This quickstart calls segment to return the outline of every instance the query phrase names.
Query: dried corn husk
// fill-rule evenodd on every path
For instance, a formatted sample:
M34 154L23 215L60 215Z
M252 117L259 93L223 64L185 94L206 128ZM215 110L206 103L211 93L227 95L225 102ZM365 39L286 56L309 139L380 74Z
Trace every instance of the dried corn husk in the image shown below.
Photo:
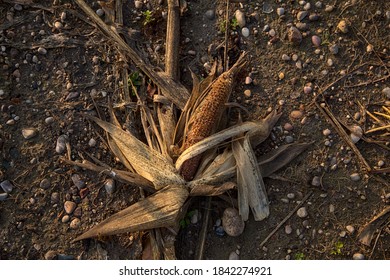
M184 185L185 183L184 179L180 176L175 168L170 161L163 156L163 155L152 149L130 134L111 124L94 117L87 116L94 121L112 136L119 148L138 174L152 182L157 190L168 185Z
M155 194L146 198L111 216L99 224L75 239L74 241L101 236L113 235L128 232L140 231L155 228L171 226L175 225L181 208L188 197L189 193L187 189L182 186L176 185L168 185Z
M250 207L256 221L260 221L269 216L269 205L264 183L248 136L232 143L233 154L236 160L237 168L237 179L238 193L239 213L244 221L248 220L249 216L249 207Z

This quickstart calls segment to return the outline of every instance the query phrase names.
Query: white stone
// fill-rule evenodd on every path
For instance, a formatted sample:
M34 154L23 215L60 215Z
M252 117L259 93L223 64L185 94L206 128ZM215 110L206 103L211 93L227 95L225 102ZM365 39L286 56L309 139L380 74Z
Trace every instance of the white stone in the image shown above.
M307 217L308 215L308 213L306 207L302 207L298 209L297 212L298 217L303 218Z
M241 31L243 36L245 37L249 37L250 33L249 29L247 27L243 27Z

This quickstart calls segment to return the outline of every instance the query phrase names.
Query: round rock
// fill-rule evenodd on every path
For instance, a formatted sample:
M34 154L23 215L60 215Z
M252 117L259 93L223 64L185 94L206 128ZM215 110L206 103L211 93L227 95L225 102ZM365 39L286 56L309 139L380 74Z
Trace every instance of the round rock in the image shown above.
M243 27L241 31L243 36L245 37L249 37L250 33L249 29L247 27Z
M115 182L112 178L108 178L105 182L104 185L106 192L111 195L115 192Z
M350 175L350 177L352 181L359 181L360 179L360 175L358 173L354 173Z
M239 214L238 210L234 208L226 208L223 214L222 221L222 225L225 232L230 236L236 237L242 234L244 230L245 224L244 222Z
M45 190L49 188L51 183L49 179L45 178L40 182L40 188L45 189Z
M382 92L387 98L388 99L390 99L390 87L387 87L383 89Z
M206 18L210 20L216 19L215 18L215 10L207 10L205 14Z
M57 153L61 154L65 151L66 147L66 145L69 141L69 139L67 135L60 135L57 139L56 143L56 147L55 149Z
M14 187L12 183L8 180L4 180L6 181L2 181L0 184L0 185L4 192L8 194L9 193L11 193Z
M315 47L319 47L321 44L321 38L319 36L315 35L313 35L311 39L313 44Z
M298 110L295 110L290 113L290 117L294 119L300 119L303 115L303 113L302 112Z
M290 225L286 225L285 228L285 233L289 235L290 234L291 234L293 230L291 226Z
M79 228L79 227L81 223L80 219L76 218L72 220L70 224L70 228L72 229L76 229Z
M235 15L235 17L239 26L242 28L246 25L246 23L245 14L240 10L236 10Z
M353 260L364 260L365 258L363 254L359 253L355 253L353 256Z
M295 45L299 45L301 43L302 39L302 35L301 33L296 27L292 26L288 31L288 37L289 41Z
M308 215L308 213L306 207L302 207L298 209L297 212L298 217L303 218L307 217Z
M64 209L67 214L72 214L76 207L77 206L75 202L71 201L65 201L64 205Z
M22 128L22 133L23 137L27 140L35 137L37 134L38 133L36 129L34 128L24 128L23 130Z

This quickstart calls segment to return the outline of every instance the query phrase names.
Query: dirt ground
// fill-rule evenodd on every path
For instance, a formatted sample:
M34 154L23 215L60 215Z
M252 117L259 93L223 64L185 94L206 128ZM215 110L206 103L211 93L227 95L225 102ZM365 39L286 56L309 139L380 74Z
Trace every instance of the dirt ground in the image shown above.
M374 170L389 168L390 162L390 138L388 129L369 132L373 128L381 126L368 114L375 112L383 127L390 123L383 106L390 108L389 58L390 34L390 2L354 0L311 1L254 0L230 3L229 47L232 57L242 50L249 51L250 64L240 78L230 99L246 108L245 119L259 119L277 107L284 113L269 137L256 151L259 156L288 142L314 143L290 164L265 181L270 203L270 217L258 223L251 218L246 222L244 233L237 237L217 234L216 225L224 210L232 204L218 198L213 199L205 246L204 259L227 259L236 251L241 259L390 259L390 228L388 222L377 230L369 247L358 241L358 231L390 204L390 187L389 172L368 172L363 160ZM58 0L52 1L9 0L0 2L0 182L8 181L14 186L7 196L0 188L0 259L141 259L144 246L142 232L123 234L107 238L71 243L73 239L104 219L139 200L139 188L116 182L116 190L111 194L104 188L107 176L65 164L61 159L65 154L55 152L59 135L68 135L71 147L71 159L78 160L92 156L112 167L123 169L106 146L102 131L80 114L96 111L91 95L103 111L107 108L106 96L110 96L116 105L124 101L122 70L127 68L133 79L139 81L137 67L123 61L114 42L103 35L73 1ZM188 0L181 16L180 63L180 81L190 90L192 85L190 70L205 78L217 46L224 42L224 25L226 6L225 1ZM154 0L136 1L124 0L124 30L130 30L132 41L157 68L164 69L167 2ZM199 211L198 220L185 226L177 235L176 252L179 259L194 259L205 206L205 198L197 198L190 206L188 212ZM355 144L362 157L358 157L323 112L321 107L326 107L345 128L361 127L365 137ZM310 192L309 196L302 204L308 214L300 218L295 212L263 246L259 245ZM238 8L244 13L249 37L240 26L233 14ZM299 26L302 40L298 45L288 35L291 25ZM65 215L64 201L73 201L77 207L71 215ZM124 124L129 109L118 105L116 111ZM96 11L107 5L86 1ZM348 30L341 26L344 20Z

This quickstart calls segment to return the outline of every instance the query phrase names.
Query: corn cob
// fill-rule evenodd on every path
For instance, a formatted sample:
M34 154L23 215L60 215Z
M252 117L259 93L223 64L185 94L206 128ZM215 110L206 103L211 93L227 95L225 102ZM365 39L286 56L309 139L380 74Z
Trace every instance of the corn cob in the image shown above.
M183 151L205 138L211 135L219 122L225 107L225 104L228 100L232 91L237 74L239 73L246 64L246 52L244 52L230 70L223 73L206 89L206 93L204 99L191 117L189 121L190 128L189 129L182 148ZM180 171L180 173L186 181L192 180L196 172L201 159L203 155L198 155L184 162Z

